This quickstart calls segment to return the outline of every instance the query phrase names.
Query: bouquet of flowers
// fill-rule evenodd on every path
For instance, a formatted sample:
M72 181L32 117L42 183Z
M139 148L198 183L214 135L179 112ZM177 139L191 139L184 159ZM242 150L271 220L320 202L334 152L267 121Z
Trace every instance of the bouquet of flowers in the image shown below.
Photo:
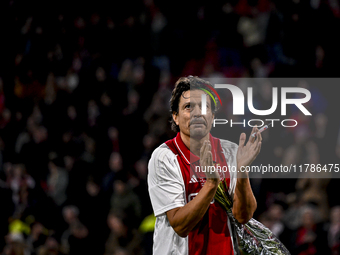
M232 236L233 240L234 252L235 255L242 255L240 254L249 255L247 254L256 255L290 255L289 251L286 248L275 236L272 232L261 223L257 221L252 218L246 224L242 224L237 221L234 217L232 213L233 200L231 198L228 192L228 186L225 180L220 182L216 193L215 198L226 212L230 220Z

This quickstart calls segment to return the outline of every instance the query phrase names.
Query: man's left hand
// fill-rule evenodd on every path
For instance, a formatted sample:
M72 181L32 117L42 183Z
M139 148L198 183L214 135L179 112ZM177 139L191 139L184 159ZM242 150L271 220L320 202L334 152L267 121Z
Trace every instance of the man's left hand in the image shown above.
M247 134L243 133L240 135L239 146L237 153L237 164L239 170L243 165L245 167L250 165L255 159L259 153L261 149L262 141L262 137L257 127L254 127L251 132L248 142L245 145L246 139L246 135ZM254 137L251 136L251 135L256 132L256 136Z

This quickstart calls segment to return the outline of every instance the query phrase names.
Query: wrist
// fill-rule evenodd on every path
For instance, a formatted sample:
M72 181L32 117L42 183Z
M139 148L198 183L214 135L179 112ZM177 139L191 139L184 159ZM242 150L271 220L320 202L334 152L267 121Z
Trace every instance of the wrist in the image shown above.
M244 171L245 170L240 171L240 169L237 174L237 178L241 178L242 179L247 178L245 179L249 178L249 173Z
M247 169L247 166L242 165L244 164L237 164L238 167L237 168L238 172L237 170L237 177L240 178L248 178L249 176L249 172L248 174L249 169Z
M207 178L205 185L207 185L212 188L217 188L219 184L220 180L217 178Z

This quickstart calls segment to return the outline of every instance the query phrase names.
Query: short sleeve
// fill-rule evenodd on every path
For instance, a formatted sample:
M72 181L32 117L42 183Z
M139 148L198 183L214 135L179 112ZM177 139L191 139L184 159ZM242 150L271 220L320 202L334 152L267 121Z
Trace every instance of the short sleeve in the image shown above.
M156 217L172 209L184 206L185 204L185 188L183 179L178 162L176 156L167 146L168 145L163 144L154 151L149 162L148 167L148 188L152 206Z

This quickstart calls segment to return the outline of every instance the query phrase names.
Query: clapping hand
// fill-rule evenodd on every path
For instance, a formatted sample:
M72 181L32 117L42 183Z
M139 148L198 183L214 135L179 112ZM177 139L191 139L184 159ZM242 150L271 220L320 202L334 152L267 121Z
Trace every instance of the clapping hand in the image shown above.
M262 137L257 127L254 127L250 135L248 142L246 144L246 135L247 134L243 133L240 135L239 146L237 153L237 164L239 170L242 166L244 167L249 166L255 159L259 153L261 149L262 141ZM256 136L254 137L250 136L256 132Z
M219 182L220 177L218 173L214 167L212 157L211 149L211 145L209 140L205 140L203 144L200 151L200 166L205 169L206 169L205 173L207 180L213 181L215 182Z

